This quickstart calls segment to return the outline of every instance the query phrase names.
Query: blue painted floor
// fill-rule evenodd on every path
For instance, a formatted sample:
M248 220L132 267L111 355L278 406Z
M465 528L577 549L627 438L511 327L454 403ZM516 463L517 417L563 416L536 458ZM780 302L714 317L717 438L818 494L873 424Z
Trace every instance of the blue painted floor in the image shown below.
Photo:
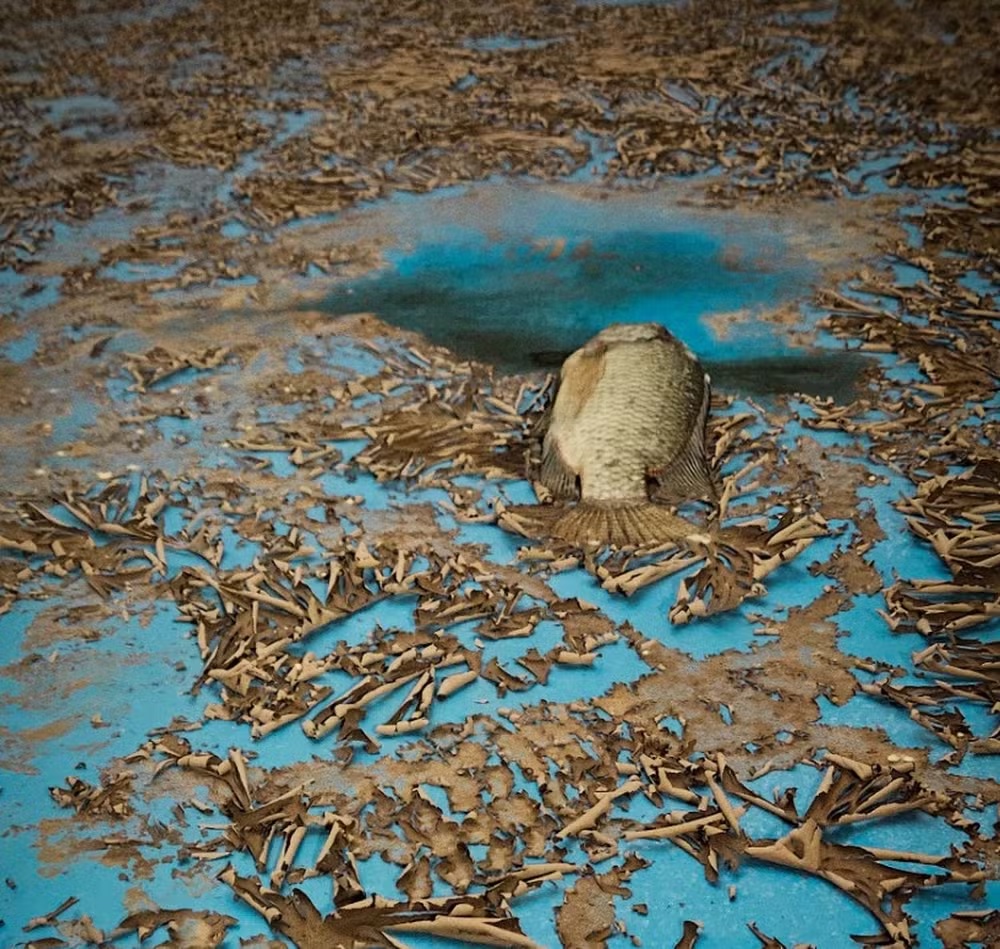
M99 261L97 249L135 231L114 208L56 234L49 255L93 263L120 308L75 321L58 279L40 274L38 292L25 296L26 276L0 269L0 307L14 326L0 346L0 367L11 395L62 400L29 423L50 426L42 443L13 410L1 410L0 575L0 832L2 945L96 945L91 924L113 945L282 946L278 932L217 877L224 867L268 881L280 861L276 843L260 864L226 839L228 791L202 767L165 767L172 741L227 762L239 749L260 803L291 788L314 817L291 867L310 868L337 813L372 833L354 868L365 893L405 903L399 881L409 859L431 862L426 898L457 894L439 852L378 821L382 795L396 807L425 794L441 837L477 870L468 892L480 893L497 870L487 841L475 838L476 817L527 800L508 845L518 864L560 860L577 868L510 903L526 945L559 946L561 909L576 883L636 858L628 876L605 891L620 924L592 944L674 946L687 919L699 924L698 949L761 945L748 923L787 946L841 947L880 928L873 915L830 879L751 859L719 868L716 882L691 855L668 841L621 836L689 805L637 793L616 800L597 829L618 842L611 857L593 860L599 839L553 833L588 800L588 771L570 781L566 761L601 758L602 722L633 728L640 694L658 709L654 742L697 763L714 750L695 741L713 734L738 743L740 780L769 802L794 789L800 816L819 791L828 751L850 745L890 769L888 754L913 757L941 788L959 787L960 811L929 808L831 829L833 843L946 858L969 843L968 822L991 828L996 808L982 803L996 788L995 758L971 753L945 761L955 749L899 707L862 690L874 682L929 683L912 656L927 644L916 634L890 632L883 591L898 578L949 578L939 558L909 532L898 502L913 491L892 460L873 461L865 435L816 428L815 396L847 404L867 392L866 369L895 364L894 354L853 351L820 326L819 287L861 299L826 257L801 252L809 229L793 215L679 205L667 186L650 192L515 179L386 200L326 220L275 228L268 241L381 244L376 264L342 276L307 267L279 287L252 272L207 288L149 290L185 265ZM579 563L550 574L530 567L522 540L491 523L492 502L531 503L530 484L514 475L431 473L422 482L381 482L354 457L373 443L366 427L423 391L447 391L449 366L400 370L411 344L422 360L436 343L525 380L529 397L562 358L610 321L661 320L699 354L715 378L716 421L748 416L746 452L767 442L781 477L808 454L819 470L858 480L856 508L830 502L829 532L766 578L766 590L727 613L675 626L666 617L693 571L680 571L627 598L608 591ZM491 639L478 618L435 628L415 594L387 596L284 647L291 662L403 649L431 631L445 647L522 678L523 688L504 689L484 674L431 707L428 728L400 736L378 733L407 692L394 692L365 707L359 725L378 745L309 737L298 719L263 736L229 715L220 681L199 679L206 658L193 618L212 623L232 607L214 589L272 569L273 597L298 566L303 582L288 595L325 597L330 566L362 544L386 553L402 534L470 572L448 595L523 583L518 609L540 613L526 636ZM953 913L1000 906L995 873L920 891L905 904L919 946L938 945L933 926ZM155 213L193 191L223 199L238 174L187 168L160 175L151 161L145 188ZM222 939L162 927L150 941L115 929L129 914L156 907L231 916ZM795 502L833 497L839 485L812 480L792 499L777 476L733 500L731 525L761 514L773 521ZM570 646L578 597L609 631L588 665L549 662L541 679L530 664ZM144 387L129 370L156 347L204 354L212 341L228 351L213 364L189 364ZM310 684L324 692L305 718L348 694L364 673L333 660ZM833 557L861 544L875 587L862 594L825 569ZM756 842L781 838L790 828L766 808L748 806L740 831ZM772 698L768 720L750 720L724 703L734 684ZM55 119L115 110L105 98L68 96L49 103ZM75 786L121 788L121 811L62 799ZM329 877L300 875L293 881L325 915L334 908ZM493 768L507 775L471 809L457 789ZM24 524L58 533L58 547L32 548L12 534ZM980 738L995 726L995 711L955 701ZM482 523L456 517L456 491L468 490ZM406 932L394 946L444 946L440 936ZM911 361L893 369L901 389L925 380ZM110 485L120 490L96 526L86 520ZM497 36L472 48L499 52L530 40ZM287 114L278 125L293 137L316 116ZM562 715L566 740L534 747ZM108 553L107 576L88 575L95 548ZM720 473L734 476L748 456L728 453ZM449 761L481 759L450 784ZM234 218L222 233L237 242L252 232ZM980 641L996 643L1000 620L977 628ZM924 872L928 865L888 856L889 867ZM814 604L839 589L836 608L812 615ZM78 900L55 919L42 919L69 897ZM677 695L657 692L673 669ZM64 380L53 352L72 355ZM866 246L872 268L892 263ZM531 773L525 762L538 759L550 774ZM921 275L896 270L899 285ZM157 510L136 529L152 498Z

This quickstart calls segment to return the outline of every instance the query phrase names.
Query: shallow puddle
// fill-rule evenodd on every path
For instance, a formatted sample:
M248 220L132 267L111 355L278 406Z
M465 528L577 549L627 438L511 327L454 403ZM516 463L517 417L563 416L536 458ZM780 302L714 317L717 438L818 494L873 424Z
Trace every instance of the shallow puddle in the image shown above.
M795 391L849 398L868 360L792 346L786 325L767 318L769 312L808 301L821 266L790 227L772 216L722 213L670 205L662 197L630 194L593 199L570 190L487 186L461 196L429 197L399 201L387 221L385 211L373 216L372 230L392 233L394 243L383 251L384 266L369 274L337 285L323 306L335 316L366 311L457 352L511 373L558 366L566 355L611 322L661 322L696 351L723 388L763 396Z

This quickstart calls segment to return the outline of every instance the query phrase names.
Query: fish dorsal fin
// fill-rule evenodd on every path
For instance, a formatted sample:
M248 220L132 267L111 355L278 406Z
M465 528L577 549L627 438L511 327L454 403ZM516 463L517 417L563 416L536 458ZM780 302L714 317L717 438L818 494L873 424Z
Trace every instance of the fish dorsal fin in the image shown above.
M705 442L706 421L711 399L710 379L706 373L704 380L704 394L698 415L687 443L677 457L669 464L663 468L650 471L648 476L658 483L650 492L651 499L661 501L674 501L705 498L717 500L718 490L706 455Z

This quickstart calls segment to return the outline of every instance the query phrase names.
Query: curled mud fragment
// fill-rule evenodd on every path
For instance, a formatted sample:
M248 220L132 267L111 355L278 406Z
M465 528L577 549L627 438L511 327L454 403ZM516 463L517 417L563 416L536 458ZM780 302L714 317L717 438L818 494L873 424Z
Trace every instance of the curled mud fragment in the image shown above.
M187 353L174 353L162 347L155 347L144 354L129 356L126 361L126 368L133 378L135 391L144 392L152 387L169 379L187 369L205 370L216 368L224 363L231 353L230 349L223 347L212 347L201 352Z
M323 916L304 892L295 889L289 897L263 887L258 880L239 876L228 866L218 878L234 889L236 895L263 916L275 931L291 939L294 945L306 949L319 945L394 946L393 933L405 938L406 933L424 933L461 942L527 949L539 949L538 944L523 934L516 918L510 914L509 901L537 885L537 879L524 875L495 881L484 894L417 900L407 903L397 903L377 896L361 898L338 907L333 913ZM547 869L541 880L551 876Z
M1000 457L979 459L973 466L958 474L937 476L919 483L916 494L900 503L911 530L934 549L952 575L952 581L924 580L899 581L886 590L887 620L894 629L914 630L926 636L958 632L986 624L1000 616Z
M955 913L934 925L934 933L948 949L969 949L974 945L992 945L1000 941L1000 911L984 909Z
M159 945L183 947L196 946L212 949L220 944L226 937L227 930L238 923L234 917L214 912L188 909L146 909L131 914L123 919L109 935L111 939L117 939L127 934L134 934L143 942L163 927L168 935L168 939Z
M73 775L66 778L67 788L53 787L48 790L54 801L61 807L72 807L78 815L100 816L113 819L127 817L133 812L130 800L132 788L133 776L127 772L103 777L100 786L95 786Z
M442 593L459 582L463 572L435 557L433 570L413 570L418 551L382 548L376 557L363 542L351 545L344 541L330 552L325 567L326 592L318 595L299 568L274 556L258 570L213 575L200 569L185 568L171 584L182 611L195 625L205 665L198 684L221 682L223 703L215 715L249 722L259 737L311 713L330 696L330 689L315 682L328 670L341 669L365 675L355 687L306 724L306 732L317 738L342 722L346 714L359 710L382 694L414 680L428 667L445 669L467 660L462 653L443 651L429 635L423 638L423 653L408 655L409 644L390 657L367 647L354 655L342 650L323 657L299 650L298 643L329 625L387 597ZM415 707L405 716L414 721L422 717L434 695L424 691L431 684L428 678L412 698ZM217 596L225 605L225 611L217 610ZM449 578L435 584L435 575ZM414 661L420 669L411 672Z
M762 931L753 921L747 924L748 928L760 943L762 949L787 949L786 945L779 940L769 936Z
M69 897L54 909L43 915L32 919L23 927L24 931L31 931L37 928L53 925L57 921L60 916L79 902L79 897Z
M692 619L732 610L749 598L763 596L767 589L760 581L805 550L816 538L829 534L826 522L819 515L797 515L789 510L773 527L756 523L710 529L679 543L654 549L623 552L623 556L599 560L591 555L582 555L569 545L538 560L546 566L562 555L584 565L609 592L629 595L664 578L702 563L701 568L682 581L676 602L669 612L670 622L683 625ZM501 509L499 524L511 530L531 536L532 529L519 523L516 515Z
M915 944L903 906L916 890L955 882L976 885L990 874L977 864L949 854L938 856L867 847L847 846L825 840L824 828L834 825L889 818L908 810L919 809L932 814L961 814L961 799L927 791L904 769L877 767L843 758L831 763L807 810L800 817L793 806L779 807L748 792L721 757L688 768L695 785L704 785L714 799L718 810L671 812L647 827L624 830L625 839L667 839L701 862L710 881L718 880L722 861L734 866L748 859L768 862L818 876L837 887L864 906L880 924L886 937L901 945ZM760 806L794 825L785 836L775 840L755 840L744 835L739 822L747 807ZM927 872L900 870L881 861L901 861L925 865ZM743 799L744 805L735 809L729 795ZM666 784L666 794L677 797L672 784ZM702 800L695 794L691 803Z

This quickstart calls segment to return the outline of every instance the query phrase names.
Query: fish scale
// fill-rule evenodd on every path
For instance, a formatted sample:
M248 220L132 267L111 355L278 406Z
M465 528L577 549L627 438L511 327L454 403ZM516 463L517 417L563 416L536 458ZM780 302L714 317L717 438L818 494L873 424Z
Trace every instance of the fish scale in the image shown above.
M704 376L698 364L681 343L654 340L616 344L605 351L602 377L570 426L553 430L553 439L568 466L579 473L582 499L597 501L645 500L647 496L646 474L679 456L687 443L701 407Z

